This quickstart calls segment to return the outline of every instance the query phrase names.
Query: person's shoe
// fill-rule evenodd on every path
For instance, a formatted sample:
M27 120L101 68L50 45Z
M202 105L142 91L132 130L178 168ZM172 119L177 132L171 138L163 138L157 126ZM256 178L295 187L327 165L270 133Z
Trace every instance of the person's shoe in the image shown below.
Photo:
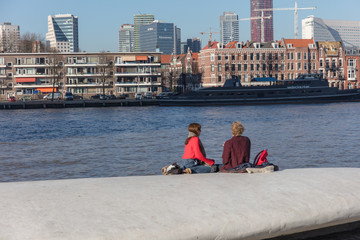
M187 169L183 170L183 174L191 174L192 172L190 168L185 168Z

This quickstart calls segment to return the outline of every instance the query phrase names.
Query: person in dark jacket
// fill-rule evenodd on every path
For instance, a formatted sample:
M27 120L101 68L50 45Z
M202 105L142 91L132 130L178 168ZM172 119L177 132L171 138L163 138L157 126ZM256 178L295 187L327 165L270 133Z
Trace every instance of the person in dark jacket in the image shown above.
M239 122L233 122L231 126L232 138L228 140L224 143L224 147L222 157L223 161L223 165L220 171L223 171L229 169L235 168L244 163L249 163L250 155L251 142L249 138L245 136L242 136L244 129L243 125Z

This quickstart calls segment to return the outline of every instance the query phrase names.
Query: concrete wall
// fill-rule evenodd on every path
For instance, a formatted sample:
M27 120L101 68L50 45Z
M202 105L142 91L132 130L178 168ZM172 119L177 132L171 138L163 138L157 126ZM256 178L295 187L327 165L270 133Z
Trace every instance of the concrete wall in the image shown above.
M360 168L337 168L321 169L293 169L270 173L238 174L228 174L224 173L183 175L106 178L0 183L0 239L146 239L261 239L311 230L360 220L359 192L360 178Z

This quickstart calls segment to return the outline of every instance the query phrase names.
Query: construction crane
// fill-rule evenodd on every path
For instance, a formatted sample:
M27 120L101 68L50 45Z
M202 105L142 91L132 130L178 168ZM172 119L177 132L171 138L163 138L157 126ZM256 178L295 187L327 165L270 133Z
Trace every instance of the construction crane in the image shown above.
M204 35L205 34L209 34L209 40L208 45L209 43L209 49L212 41L212 34L219 34L219 32L212 32L211 28L210 26L210 31L208 32L200 32L200 34Z
M316 6L312 7L300 8L297 7L297 1L295 1L295 7L293 8L279 8L261 9L256 9L253 11L261 11L262 13L262 17L264 11L273 11L290 10L294 10L294 31L295 39L299 38L298 37L298 10L312 10L316 9Z
M263 16L258 17L254 17L239 19L239 21L254 20L262 19L261 20L261 42L262 42L266 41L264 39L265 32L264 34L264 19L269 19L273 17L271 16L264 17L264 15L263 17L264 13L262 10L261 15Z

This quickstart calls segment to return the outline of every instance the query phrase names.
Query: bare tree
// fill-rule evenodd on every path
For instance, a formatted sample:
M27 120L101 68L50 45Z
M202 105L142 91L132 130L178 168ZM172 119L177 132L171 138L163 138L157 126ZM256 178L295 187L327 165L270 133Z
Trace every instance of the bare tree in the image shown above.
M30 33L28 32L24 34L21 37L19 45L19 51L23 53L29 53L33 52L33 43L38 42L40 43L40 51L42 52L46 51L45 50L44 38L40 35L42 34Z
M62 70L63 66L62 57L56 50L52 50L49 60L50 68L49 66L50 73L52 76L52 82L51 80L52 86L52 96L51 101L55 100L54 99L55 88L59 88L60 86L60 80L61 80L63 76Z
M105 52L101 52L99 55L99 61L96 68L97 68L97 71L100 75L100 80L102 87L102 94L105 95L105 90L109 85L108 80L112 78L113 74L113 62L110 60L108 58Z

